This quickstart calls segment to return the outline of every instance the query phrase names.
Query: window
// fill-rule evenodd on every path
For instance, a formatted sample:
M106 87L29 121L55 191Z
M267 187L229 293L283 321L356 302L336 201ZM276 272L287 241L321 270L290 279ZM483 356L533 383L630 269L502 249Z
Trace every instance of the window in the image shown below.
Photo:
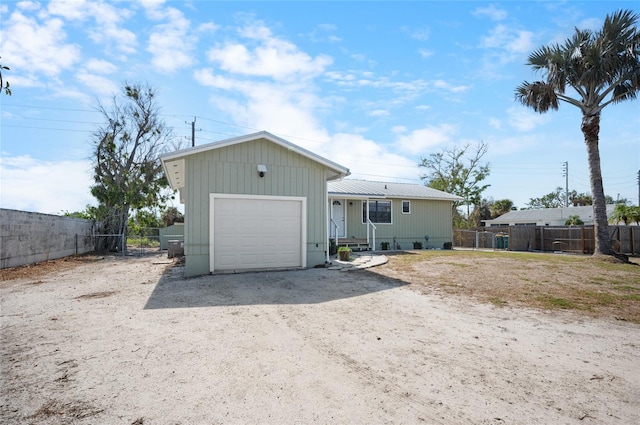
M369 218L372 223L392 224L391 204L391 201L369 201ZM367 201L362 202L363 211L362 215L363 219L363 223L366 223L367 205Z
M410 214L410 201L406 200L403 200L402 203L402 213L405 214Z

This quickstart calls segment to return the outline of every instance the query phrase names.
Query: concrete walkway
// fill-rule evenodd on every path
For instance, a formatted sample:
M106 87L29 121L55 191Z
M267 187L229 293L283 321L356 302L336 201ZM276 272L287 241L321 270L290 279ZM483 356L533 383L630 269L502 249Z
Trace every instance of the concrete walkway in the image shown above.
M330 270L347 271L365 269L381 265L387 263L389 259L384 255L375 253L368 251L370 252L352 252L351 255L352 261L342 261L337 258L332 259L330 266L327 268Z

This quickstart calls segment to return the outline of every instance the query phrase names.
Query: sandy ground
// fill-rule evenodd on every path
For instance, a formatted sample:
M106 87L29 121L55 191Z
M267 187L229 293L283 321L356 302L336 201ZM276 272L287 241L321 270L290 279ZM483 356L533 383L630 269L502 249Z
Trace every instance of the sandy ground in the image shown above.
M497 424L640 424L640 326L632 323L579 317L569 314L494 307L468 300L421 293L404 282L367 271L341 272L322 269L183 278L180 267L169 267L165 256L91 259L38 276L32 274L1 282L1 374L0 424L206 424L229 423L258 424L358 423Z

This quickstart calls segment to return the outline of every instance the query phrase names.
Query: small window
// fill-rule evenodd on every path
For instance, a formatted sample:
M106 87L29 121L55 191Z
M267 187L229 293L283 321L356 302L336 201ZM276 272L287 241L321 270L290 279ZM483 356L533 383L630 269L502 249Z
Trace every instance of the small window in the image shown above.
M402 213L405 214L410 214L410 201L406 200L405 200L403 201L402 202Z
M379 224L392 224L392 213L391 215L392 206L391 201L369 201L369 218L372 223ZM366 223L367 213L367 202L363 200L362 204L363 210L362 218L363 216L363 223Z

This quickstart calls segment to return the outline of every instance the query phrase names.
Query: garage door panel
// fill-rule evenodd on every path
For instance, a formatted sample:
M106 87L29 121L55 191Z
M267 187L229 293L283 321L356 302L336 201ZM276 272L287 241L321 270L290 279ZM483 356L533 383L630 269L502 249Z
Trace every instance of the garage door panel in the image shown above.
M212 202L212 256L213 270L261 269L266 268L299 267L303 266L303 230L303 224L304 204L300 198L290 199L262 197L255 199L251 198L219 197L214 196Z

